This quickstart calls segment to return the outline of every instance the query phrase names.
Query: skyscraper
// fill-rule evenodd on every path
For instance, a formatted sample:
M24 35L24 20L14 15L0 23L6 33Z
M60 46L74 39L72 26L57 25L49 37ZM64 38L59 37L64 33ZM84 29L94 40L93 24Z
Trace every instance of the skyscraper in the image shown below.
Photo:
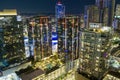
M75 67L74 65L79 63L76 62L78 62L77 60L79 56L78 51L78 34L80 22L78 21L80 21L80 17L71 15L69 16L65 16L65 6L63 6L59 1L56 6L56 24L57 28L56 29L58 37L58 55L60 59L64 62L65 62L66 67L66 71L68 71L74 68Z
M64 51L64 48L63 50L64 47L63 46L64 42L63 44L64 38L65 33L64 35L65 28L64 30L65 26L65 7L60 1L56 4L55 8L55 12L56 22L56 34L54 31L54 35L55 33L58 37L58 45L57 43L58 47L58 55L62 56L62 55Z
M51 34L51 26L49 24L50 18L47 16L40 16L36 18L32 18L35 19L36 23L36 26L34 26L34 36L33 34L35 41L35 51L34 55L38 61L39 60L40 60L51 55L52 55L52 49Z
M120 30L120 4L118 4L116 5L115 18L113 24L114 29L116 29Z
M96 4L101 10L104 6L104 0L96 0Z
M120 4L117 4L116 6L115 17L116 18L120 18Z
M5 18L8 19L5 25L3 26L4 30L3 35L4 33L4 49L5 51L3 55L4 57L5 55L4 60L8 61L8 63L9 65L17 63L22 63L23 60L26 59L25 54L24 39L23 32L23 28L22 24L23 26L22 22L17 22L16 20L16 16L10 16Z
M4 43L4 36L3 31L4 33L3 28L1 24L0 29L0 62L2 62L4 51L4 45L3 47ZM0 66L1 66L1 65L0 64Z
M65 7L60 1L56 4L55 9L55 14L56 18L61 18L65 17Z
M115 0L108 0L108 3L105 4L108 4L108 26L112 26L112 23L114 18L115 6Z
M104 8L103 11L103 16L102 20L103 26L107 26L108 24L108 17L109 19L108 14L108 8Z
M66 20L65 18L66 22L65 20L65 42L64 40L65 46L65 53L64 51L65 55L66 67L66 71L68 71L74 68L77 63L78 62L76 62L79 57L78 50L78 36L79 26L79 22L80 18L77 16L66 16Z
M84 12L85 16L85 20L84 18L85 22L85 27L88 28L89 27L89 23L94 22L95 23L99 23L100 18L99 14L100 16L99 9L97 6L93 5L89 5L85 7L85 14Z
M115 4L115 0L96 0L96 3L95 4L99 7L100 11L100 22L103 22L104 15L103 17L104 13L104 8L108 8L108 21L107 25L110 26L112 26L112 22L114 17L114 12Z
M108 56L110 49L110 43L109 43L111 35L109 31L105 31L109 29L110 28L104 27L103 28L94 30L92 31L88 30L80 31L80 45L79 43L80 47L80 71L94 77L99 78L103 75L106 70L106 59Z
M65 30L65 18L59 18L57 21L57 28L58 42L58 52L59 58L64 59L65 53L64 55L65 47L66 43L65 42L66 39L65 38L66 33L65 32L66 28Z

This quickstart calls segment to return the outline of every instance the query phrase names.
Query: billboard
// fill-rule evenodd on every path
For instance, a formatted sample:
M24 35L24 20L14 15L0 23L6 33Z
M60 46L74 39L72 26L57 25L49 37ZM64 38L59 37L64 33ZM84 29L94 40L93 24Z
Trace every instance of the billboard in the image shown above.
M58 37L57 32L52 32L52 52L55 53L57 52L58 40L57 41Z
M22 21L22 18L19 14L17 17L17 21Z

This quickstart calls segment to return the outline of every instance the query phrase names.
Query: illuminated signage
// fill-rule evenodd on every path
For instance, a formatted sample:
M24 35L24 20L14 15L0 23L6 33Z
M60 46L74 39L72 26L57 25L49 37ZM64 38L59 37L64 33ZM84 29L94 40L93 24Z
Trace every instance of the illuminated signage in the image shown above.
M21 16L17 16L17 21L22 21L22 17Z
M98 28L102 27L102 24L100 23L89 23L89 27L92 28Z
M53 54L55 52L57 52L58 40L57 41L58 37L58 36L56 32L53 32L52 35L52 50Z

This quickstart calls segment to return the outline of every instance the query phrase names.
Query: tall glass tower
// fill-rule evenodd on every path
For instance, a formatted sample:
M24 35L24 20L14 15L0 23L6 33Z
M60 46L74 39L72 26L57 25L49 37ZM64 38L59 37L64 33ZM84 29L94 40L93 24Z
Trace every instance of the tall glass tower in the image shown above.
M112 23L114 15L115 1L116 0L96 0L96 5L99 7L100 11L100 17L103 18L104 9L107 8L108 8L108 21L107 25L110 26L112 26ZM100 19L100 22L104 22L102 20L104 19Z
M56 12L55 16L56 14L56 18L61 18L65 17L65 7L60 1L56 4L55 9L55 14Z
M56 4L55 9L55 18L56 16L55 20L56 24L53 28L52 26L53 30L52 29L53 33L52 31L52 38L53 36L54 40L52 40L52 46L56 47L57 54L58 53L61 53L63 51L64 52L63 46L64 42L63 40L64 36L64 31L66 30L63 30L65 26L63 23L65 23L65 7L59 0ZM55 29L57 30L54 30ZM57 38L54 38L55 37ZM56 40L55 41L55 39L56 39ZM55 48L54 49L55 51ZM62 54L60 54L60 55L61 55Z

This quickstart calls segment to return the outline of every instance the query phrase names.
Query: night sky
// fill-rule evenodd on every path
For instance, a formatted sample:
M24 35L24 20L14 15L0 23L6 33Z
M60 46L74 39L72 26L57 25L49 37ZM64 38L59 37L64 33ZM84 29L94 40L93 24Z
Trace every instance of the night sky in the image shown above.
M19 11L17 12L26 13L54 13L55 11L55 5L58 0L0 0L0 10L7 9L16 9ZM84 6L86 5L95 4L95 0L61 0L62 4L63 2L66 7L66 13L71 13L78 14L83 12L84 10ZM116 3L120 3L120 0L116 0Z

